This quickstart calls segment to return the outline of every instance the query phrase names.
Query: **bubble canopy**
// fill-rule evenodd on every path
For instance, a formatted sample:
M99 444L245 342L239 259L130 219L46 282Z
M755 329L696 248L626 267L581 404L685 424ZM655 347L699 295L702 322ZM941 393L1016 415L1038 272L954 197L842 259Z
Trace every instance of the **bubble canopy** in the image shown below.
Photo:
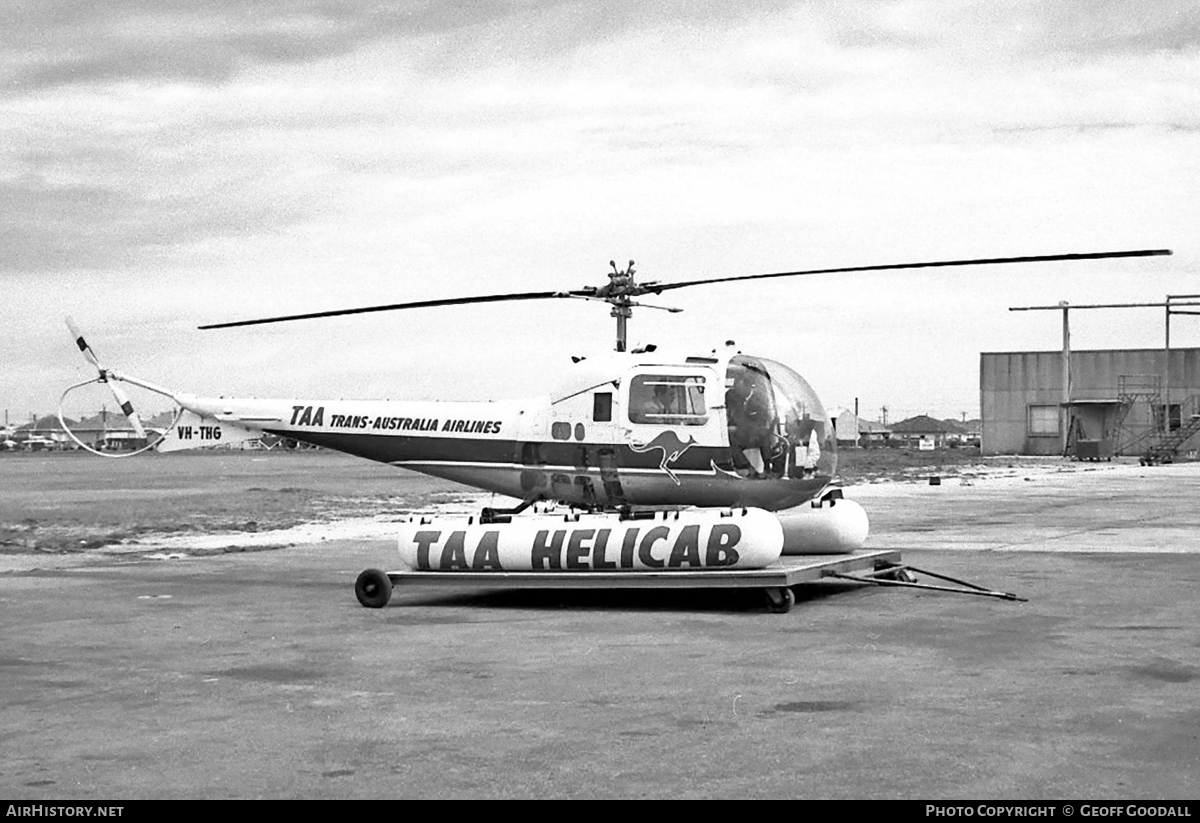
M803 478L832 477L836 469L836 439L826 411L810 385L791 368L770 359L739 354L730 359L726 374L726 406L729 422L730 443L737 463L752 476L767 478Z

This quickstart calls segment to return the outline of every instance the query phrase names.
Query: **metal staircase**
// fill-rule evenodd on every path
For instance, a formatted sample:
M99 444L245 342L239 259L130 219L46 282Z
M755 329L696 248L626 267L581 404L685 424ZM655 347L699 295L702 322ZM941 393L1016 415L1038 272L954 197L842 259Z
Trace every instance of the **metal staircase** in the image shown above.
M1144 454L1143 447L1155 436L1154 409L1161 404L1161 377L1157 375L1135 374L1118 376L1119 405L1113 426L1116 443L1116 453L1120 455ZM1146 409L1145 415L1130 415L1135 407Z
M1200 431L1200 395L1191 395L1181 405L1180 425L1165 431L1155 429L1147 440L1149 445L1140 459L1141 465L1154 465L1158 463L1169 462L1178 454L1182 446Z

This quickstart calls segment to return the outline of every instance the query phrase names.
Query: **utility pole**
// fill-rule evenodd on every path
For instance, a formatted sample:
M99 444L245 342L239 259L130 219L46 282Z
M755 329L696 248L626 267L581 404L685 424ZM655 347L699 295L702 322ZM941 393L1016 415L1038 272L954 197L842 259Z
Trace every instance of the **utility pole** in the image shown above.
M1165 310L1164 349L1163 405L1163 429L1164 435L1169 435L1170 428L1170 325L1172 296L1168 295L1166 299Z
M1062 386L1062 403L1060 413L1061 451L1064 455L1068 446L1070 422L1071 384L1070 351L1069 304L1065 301L1060 301L1059 305L1062 311Z

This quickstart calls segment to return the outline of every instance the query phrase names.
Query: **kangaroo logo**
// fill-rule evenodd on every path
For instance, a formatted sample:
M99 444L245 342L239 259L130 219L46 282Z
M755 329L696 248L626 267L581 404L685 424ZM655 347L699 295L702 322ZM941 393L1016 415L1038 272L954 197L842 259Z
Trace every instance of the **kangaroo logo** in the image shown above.
M696 441L691 435L685 443L673 430L667 430L657 435L651 440L645 444L630 443L630 449L637 453L644 453L656 449L660 450L662 454L660 469L666 473L677 486L681 485L680 480L671 469L669 465L676 462Z

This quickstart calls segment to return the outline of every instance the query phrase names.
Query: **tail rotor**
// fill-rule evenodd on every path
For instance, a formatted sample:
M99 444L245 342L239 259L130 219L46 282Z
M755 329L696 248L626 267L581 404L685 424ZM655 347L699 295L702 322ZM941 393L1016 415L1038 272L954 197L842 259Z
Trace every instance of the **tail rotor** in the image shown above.
M82 335L79 329L71 317L66 317L66 323L74 339L77 346L91 365L97 369L98 375L97 380L87 382L98 382L107 384L119 407L130 423L139 438L146 438L146 433L138 414L123 389L119 386L117 381L121 379L117 374L103 367L93 351Z

